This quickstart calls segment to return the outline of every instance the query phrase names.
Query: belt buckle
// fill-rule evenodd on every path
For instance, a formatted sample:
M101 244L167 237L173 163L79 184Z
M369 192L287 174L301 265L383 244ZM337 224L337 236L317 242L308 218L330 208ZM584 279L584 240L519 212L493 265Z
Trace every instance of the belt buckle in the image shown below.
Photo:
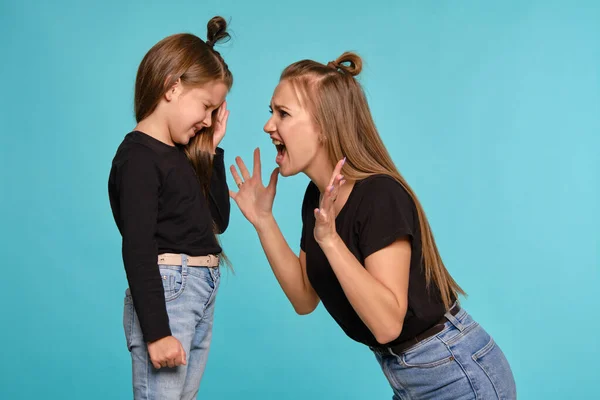
M211 254L208 255L209 261L209 265L207 266L213 267L216 265L213 265L216 261L217 267L219 262L219 257L215 255Z

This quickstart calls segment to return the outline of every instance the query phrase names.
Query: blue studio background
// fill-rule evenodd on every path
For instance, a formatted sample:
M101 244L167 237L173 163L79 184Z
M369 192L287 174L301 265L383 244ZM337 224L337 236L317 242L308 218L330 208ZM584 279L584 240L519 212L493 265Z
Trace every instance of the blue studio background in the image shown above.
M1 89L0 243L2 258L0 399L131 399L130 364L122 327L122 302L126 283L120 252L120 237L112 219L107 196L107 178L112 157L123 136L134 126L132 106L135 71L145 52L161 38L185 30L205 38L207 19L218 14L230 19L234 39L220 49L236 79L228 100L231 120L223 143L228 166L237 154L250 161L253 147L262 148L265 180L274 165L275 151L262 127L268 118L268 103L283 67L304 57L328 62L347 50L357 51L367 63L361 77L378 127L396 163L423 202L448 269L470 296L462 303L496 339L512 363L520 399L598 398L598 313L598 196L600 132L600 1L346 1L342 3L318 1L146 1L0 1ZM237 274L224 273L217 305L213 344L199 399L389 399L392 394L370 350L347 339L321 306L310 316L297 316L274 279L253 229L233 203L230 227L222 239ZM299 250L301 201L308 178L300 176L280 180L274 213L293 250Z

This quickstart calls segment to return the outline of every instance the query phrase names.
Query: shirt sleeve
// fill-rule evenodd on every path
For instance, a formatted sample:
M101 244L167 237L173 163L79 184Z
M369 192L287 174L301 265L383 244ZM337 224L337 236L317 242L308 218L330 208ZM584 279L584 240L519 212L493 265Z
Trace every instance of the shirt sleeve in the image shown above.
M133 154L119 167L117 179L118 185L122 231L122 254L129 287L135 308L141 327L145 341L150 342L171 335L164 294L164 290L157 262L158 250L155 238L158 209L158 198L160 186L159 172L153 160L146 154L139 152Z
M211 175L209 194L209 206L212 218L217 227L217 231L219 234L224 233L228 226L230 217L230 203L229 190L226 179L226 175L224 163L224 150L218 147L216 153L213 158L213 167Z
M384 176L372 178L369 182L365 182L364 191L364 197L361 202L359 211L356 221L356 229L358 236L359 248L364 258L388 246L398 239L407 236L412 240L415 234L417 217L416 208L412 199L402 185L391 177Z

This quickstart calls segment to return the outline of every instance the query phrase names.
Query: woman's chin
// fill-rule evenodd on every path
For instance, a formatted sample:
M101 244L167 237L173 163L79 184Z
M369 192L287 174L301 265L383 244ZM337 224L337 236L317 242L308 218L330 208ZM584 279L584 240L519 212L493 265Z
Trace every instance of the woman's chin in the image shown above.
M279 166L279 175L283 177L287 177L290 176L287 172L285 168L281 166Z
M279 174L283 177L289 177L297 174L301 171L298 171L291 169L286 165L280 165L279 168Z

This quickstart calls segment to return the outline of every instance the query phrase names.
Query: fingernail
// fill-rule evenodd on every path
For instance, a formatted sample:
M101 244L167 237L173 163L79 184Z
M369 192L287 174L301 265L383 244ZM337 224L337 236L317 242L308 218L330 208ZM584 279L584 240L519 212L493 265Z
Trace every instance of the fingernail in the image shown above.
M340 185L342 185L346 183L346 180L342 180L341 182L340 180Z
M329 192L332 192L334 188L334 186L330 186L329 188Z
M342 165L344 165L346 161L346 157L344 157L343 160Z

